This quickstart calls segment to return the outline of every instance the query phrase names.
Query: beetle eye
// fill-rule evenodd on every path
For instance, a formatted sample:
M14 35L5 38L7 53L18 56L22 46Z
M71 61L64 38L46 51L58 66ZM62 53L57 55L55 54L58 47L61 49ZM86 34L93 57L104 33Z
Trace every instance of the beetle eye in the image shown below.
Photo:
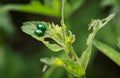
M34 32L34 34L38 36L39 37L44 35L44 32L38 29L37 28Z
M37 24L37 29L44 31L46 30L46 26L43 24Z

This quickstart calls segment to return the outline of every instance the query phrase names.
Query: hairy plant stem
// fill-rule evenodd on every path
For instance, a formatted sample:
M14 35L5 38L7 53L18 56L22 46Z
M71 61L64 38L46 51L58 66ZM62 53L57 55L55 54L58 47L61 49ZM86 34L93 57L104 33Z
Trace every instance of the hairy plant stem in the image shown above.
M65 0L62 0L61 5L61 24L63 32L64 39L65 41L67 33L65 32L67 32L66 29L66 25L64 23L64 8Z
M62 2L61 9L62 7L61 12L61 16L62 20L61 18L61 24L64 24L64 8L65 0L62 0Z
M95 36L98 31L98 29L97 27L95 31L94 29L94 33L92 33L88 36L93 35L90 39L90 43L87 44L88 46L81 56L81 57L80 60L81 58L81 63L82 67L84 67L86 69L90 58L92 46L93 41Z
M64 49L68 56L73 60L78 62L79 63L80 62L79 58L76 53L74 49L75 48L73 48L71 43L65 43L67 42L63 43L65 44L65 49ZM62 1L61 5L62 3L61 8L61 16L62 20L61 18L61 23L63 30L64 34L63 32L64 38L64 40L66 40L67 31L66 30L66 25L64 23L64 8L65 0L62 0Z
M76 63L80 64L80 62L79 58L76 53L72 45L73 44L65 44L65 49L64 49L66 53L72 60L78 62Z

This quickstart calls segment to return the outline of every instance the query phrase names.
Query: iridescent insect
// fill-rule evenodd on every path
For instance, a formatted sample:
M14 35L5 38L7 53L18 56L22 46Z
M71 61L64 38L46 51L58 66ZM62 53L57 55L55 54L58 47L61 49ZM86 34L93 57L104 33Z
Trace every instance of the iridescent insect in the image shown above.
M37 24L37 29L44 31L46 30L46 28L45 24L41 23L39 24Z
M34 34L38 36L39 37L43 36L46 30L46 28L45 24L41 23L40 23L36 25L36 29L37 28L34 32Z

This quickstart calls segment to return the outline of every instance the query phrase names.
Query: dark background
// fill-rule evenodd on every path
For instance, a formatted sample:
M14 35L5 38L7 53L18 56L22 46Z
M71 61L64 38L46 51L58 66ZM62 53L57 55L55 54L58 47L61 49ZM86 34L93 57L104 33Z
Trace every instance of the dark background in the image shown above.
M60 21L60 18L52 16L41 14L29 13L14 11L10 11L6 14L9 18L11 23L11 30L8 29L10 28L3 26L5 27L0 26L0 78L45 78L43 71L42 73L42 68L44 64L38 60L42 57L50 56L54 55L55 56L59 54L55 53L53 53L48 49L40 42L22 32L21 29L23 22L27 21L36 20L40 20L58 23L59 25ZM119 15L120 17L119 6L120 6L119 1L119 0L115 2L118 2L117 8L115 4L106 4L105 6L101 6L101 2L105 0L85 0L81 7L78 8L70 17L66 19L66 24L69 25L69 29L76 35L76 41L74 44L74 46L76 50L78 55L84 50L86 46L85 44L88 33L90 33L88 30L88 25L92 18L103 18L107 16L109 14L114 11L117 12L117 16L105 27L101 30L100 31L97 36L96 39L101 41L104 42L117 50L119 50L116 45L117 43L117 37L120 36L120 26L119 19L120 21ZM90 63L87 70L87 78L120 78L120 67L112 61L106 56L104 55L98 50L94 47L92 48L94 48L91 59ZM52 73L50 78L67 78L67 73L68 72L63 69L59 68L56 68ZM30 0L0 0L0 4L3 4L0 6L3 6L9 4L26 4L30 3ZM4 18L0 18L1 21ZM41 0L40 1L43 3L43 1ZM115 10L115 9L117 9L119 10Z

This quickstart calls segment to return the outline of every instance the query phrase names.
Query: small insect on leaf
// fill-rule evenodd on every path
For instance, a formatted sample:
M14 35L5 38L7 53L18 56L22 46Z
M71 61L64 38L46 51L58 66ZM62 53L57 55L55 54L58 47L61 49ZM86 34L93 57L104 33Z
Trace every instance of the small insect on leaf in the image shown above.
M34 34L38 36L39 37L44 35L44 32L41 30L36 29L34 32Z
M60 26L53 24L47 23L49 22L39 21L28 21L30 22L25 22L22 27L22 31L29 35L31 35L31 36L39 41L43 42L47 47L53 51L57 52L58 51L62 50L64 48L61 47L63 43L62 40L63 42L63 33L60 32L62 32L62 28ZM47 41L44 39L49 38L55 41L57 43L50 43L50 41Z
M39 24L37 24L37 29L44 31L46 30L46 28L45 24L41 23Z

